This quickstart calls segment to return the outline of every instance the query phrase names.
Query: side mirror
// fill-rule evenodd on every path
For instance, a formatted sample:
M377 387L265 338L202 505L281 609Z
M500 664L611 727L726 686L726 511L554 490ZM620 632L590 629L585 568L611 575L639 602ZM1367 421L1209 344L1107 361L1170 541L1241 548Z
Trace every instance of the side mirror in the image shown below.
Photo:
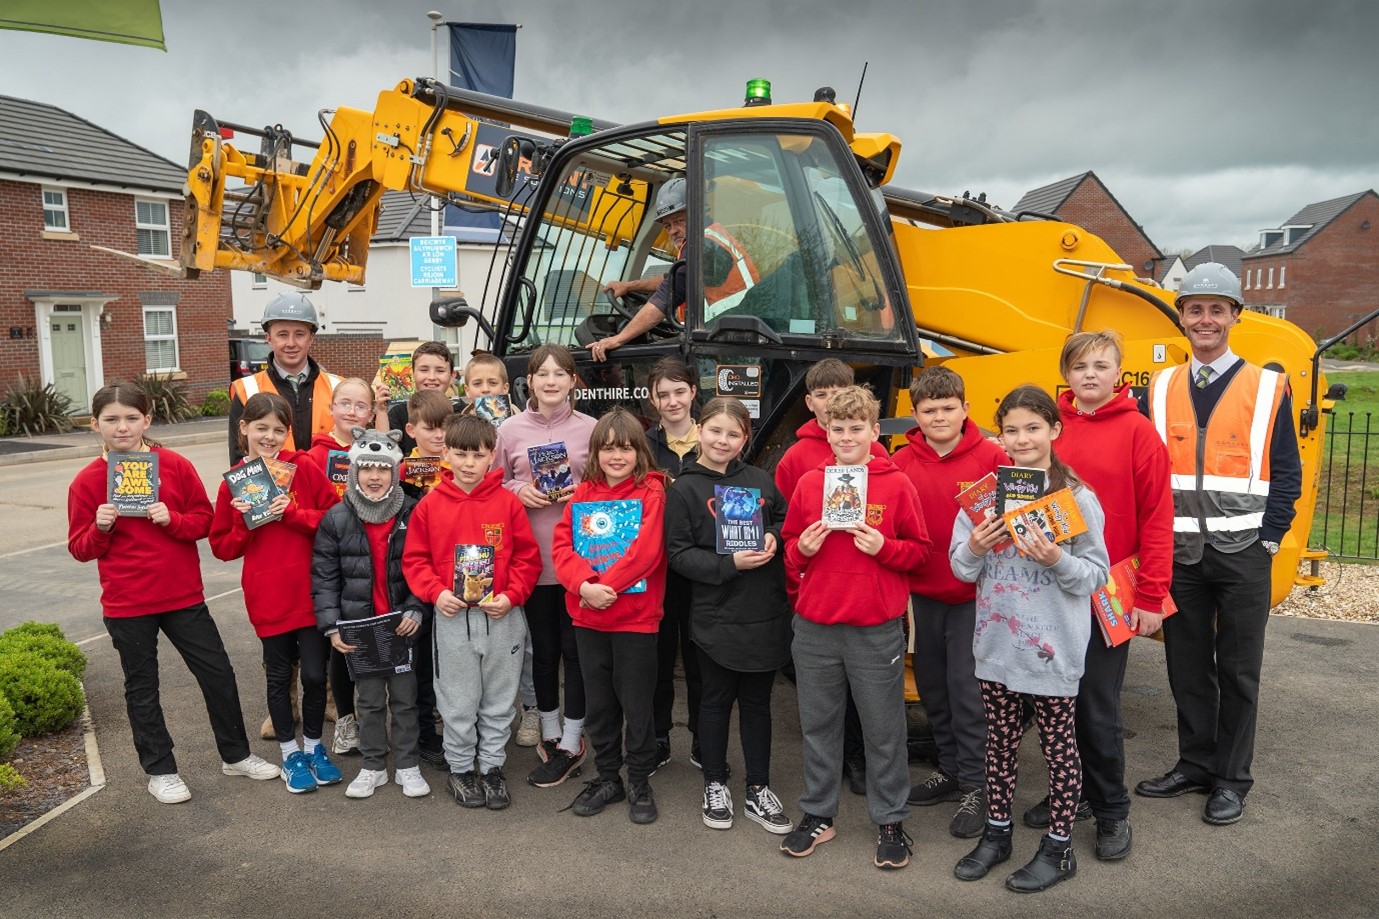
M522 144L521 139L515 136L509 136L500 145L498 162L495 175L495 189L499 197L506 199L510 197L516 186L517 172L522 156Z

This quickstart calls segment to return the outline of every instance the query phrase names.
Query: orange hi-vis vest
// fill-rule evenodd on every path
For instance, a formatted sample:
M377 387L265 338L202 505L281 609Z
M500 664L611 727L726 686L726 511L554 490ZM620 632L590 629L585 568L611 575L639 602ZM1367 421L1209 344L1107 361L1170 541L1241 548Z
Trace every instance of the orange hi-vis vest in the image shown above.
M324 433L334 430L334 422L330 412L330 406L335 386L340 382L340 378L321 369L318 373L313 385L312 404L312 435ZM239 378L232 383L231 390L232 398L237 396L241 405L258 392L269 392L281 395L266 369L251 376ZM309 443L300 448L296 446L292 430L290 426L282 450L289 451L310 447Z
M733 266L722 283L704 288L705 304L704 321L709 321L741 303L746 294L760 280L758 271L747 255L744 247L720 224L714 223L705 229L705 239L723 248L733 258Z
M1244 362L1229 381L1204 425L1199 427L1191 400L1189 363L1155 373L1150 383L1150 418L1169 452L1174 509L1175 561L1190 564L1199 560L1206 541L1224 553L1239 551L1257 540L1270 488L1270 449L1276 416L1287 387L1286 375Z

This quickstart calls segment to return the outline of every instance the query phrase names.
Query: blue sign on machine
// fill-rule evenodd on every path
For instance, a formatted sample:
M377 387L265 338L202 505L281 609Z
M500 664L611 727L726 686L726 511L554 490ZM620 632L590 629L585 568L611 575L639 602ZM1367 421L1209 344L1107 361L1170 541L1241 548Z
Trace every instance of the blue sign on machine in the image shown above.
M454 288L458 286L457 252L455 238L448 236L412 237L409 241L411 276L411 288Z

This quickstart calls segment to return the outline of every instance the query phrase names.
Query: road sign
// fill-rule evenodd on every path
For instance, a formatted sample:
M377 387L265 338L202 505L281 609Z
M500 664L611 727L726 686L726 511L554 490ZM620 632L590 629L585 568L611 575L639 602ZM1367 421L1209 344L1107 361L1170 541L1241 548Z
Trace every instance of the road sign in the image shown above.
M413 237L409 240L411 275L411 288L454 288L458 286L457 256L455 238L447 236Z

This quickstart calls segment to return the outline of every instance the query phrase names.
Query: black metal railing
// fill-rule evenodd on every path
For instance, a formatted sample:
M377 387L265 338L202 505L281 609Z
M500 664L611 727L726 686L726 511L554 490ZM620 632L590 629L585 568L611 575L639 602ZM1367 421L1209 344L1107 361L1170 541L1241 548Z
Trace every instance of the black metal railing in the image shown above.
M1310 542L1313 547L1325 547L1333 558L1379 560L1379 432L1369 411L1361 415L1353 413L1334 413L1328 424L1314 522Z

